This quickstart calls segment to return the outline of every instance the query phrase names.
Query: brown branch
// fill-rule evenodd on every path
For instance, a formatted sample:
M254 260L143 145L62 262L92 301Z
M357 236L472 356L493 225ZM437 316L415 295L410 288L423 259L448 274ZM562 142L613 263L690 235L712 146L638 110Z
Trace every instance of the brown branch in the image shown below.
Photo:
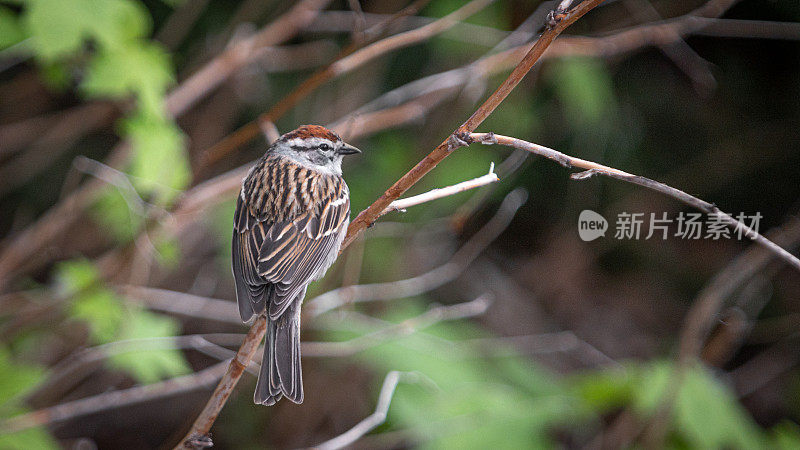
M523 188L518 188L507 195L495 215L446 262L422 274L411 278L389 282L347 286L324 293L307 302L305 307L308 315L315 317L346 304L370 301L381 301L418 295L435 289L457 278L510 224L518 210L527 199L527 193Z
M529 52L501 85L455 133L452 137L467 135L493 112L538 60L549 46L561 32L604 0L586 0L569 12L559 11L557 23L545 31ZM185 438L175 448L185 448L197 439L205 439L217 416L226 402L258 344L263 338L265 331L265 318L260 317L248 333L245 342L237 354L236 364L232 364L213 395ZM388 206L454 150L453 139L448 138L397 182L366 210L360 214L351 224L341 248L343 250L368 226L372 224Z
M473 133L468 136L471 141L487 144L498 144L512 147L528 151L555 161L567 168L576 167L586 169L585 172L572 174L571 178L578 180L586 179L594 175L603 175L624 181L663 193L710 215L717 216L729 226L735 229L740 229L744 231L744 235L766 248L792 266L800 271L800 260L790 253L745 224L735 219L712 204L662 183L590 161L572 157L552 149L515 138L489 133Z
M259 135L259 122L269 121L274 122L323 84L328 81L349 72L379 56L426 40L449 29L462 20L476 13L495 0L473 0L446 16L434 22L419 28L391 36L373 43L352 53L347 54L323 69L315 73L296 87L279 101L268 111L235 131L207 150L202 155L197 168L198 173L202 173L215 163L230 153L246 144Z
M349 226L343 245L344 248L359 234L374 222L391 202L395 200L443 160L461 144L457 142L459 136L468 135L493 112L541 57L549 46L561 32L604 0L586 0L570 11L554 26L546 30L536 42L528 53L510 75L484 103L448 138L394 184L375 202L357 216Z
M289 11L269 24L256 34L233 45L196 72L170 93L166 103L168 112L175 115L188 109L206 93L212 90L251 60L259 48L271 46L291 38L316 16L319 10L326 6L331 0L304 0L294 5Z
M194 442L203 441L206 437L211 427L222 409L255 353L266 332L266 320L265 316L258 316L245 337L244 341L238 351L208 402L193 424L188 434L175 448L192 448Z
M685 330L681 338L678 364L665 391L662 401L644 435L646 446L657 448L661 446L672 409L686 370L700 352L703 340L708 332L713 317L724 297L715 295L715 291L730 292L729 277L741 278L751 276L769 260L762 254L760 264L756 263L749 258L737 259L734 269L724 277L720 277L701 294L701 299L695 303L690 313ZM674 198L705 213L719 217L730 227L742 229L745 235L758 244L771 255L778 257L800 271L800 260L783 248L709 203L662 183L590 161L572 157L552 149L525 141L491 133L473 133L468 136L469 140L486 144L500 144L528 151L555 161L566 168L579 167L587 171L572 174L571 178L579 180L587 179L594 175L603 175L651 189ZM640 426L634 431L637 435L643 430Z
M225 361L195 373L152 384L121 390L108 392L20 415L6 420L0 426L0 434L12 433L38 426L49 424L128 405L137 404L171 395L175 395L211 386L222 376L229 362Z

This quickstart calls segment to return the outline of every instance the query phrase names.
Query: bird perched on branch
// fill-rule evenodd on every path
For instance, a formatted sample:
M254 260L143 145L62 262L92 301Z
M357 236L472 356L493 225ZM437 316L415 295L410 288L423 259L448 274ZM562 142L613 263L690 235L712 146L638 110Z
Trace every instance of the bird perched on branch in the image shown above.
M337 134L321 126L304 125L276 140L243 180L235 211L232 244L232 269L235 280L238 306L242 321L247 322L261 314L266 315L267 327L265 349L254 397L256 404L273 405L283 396L295 403L302 403L304 397L302 381L300 346L300 308L309 283L322 277L335 260L348 227L350 210L349 190L341 174L342 156L361 152L356 148L343 142Z

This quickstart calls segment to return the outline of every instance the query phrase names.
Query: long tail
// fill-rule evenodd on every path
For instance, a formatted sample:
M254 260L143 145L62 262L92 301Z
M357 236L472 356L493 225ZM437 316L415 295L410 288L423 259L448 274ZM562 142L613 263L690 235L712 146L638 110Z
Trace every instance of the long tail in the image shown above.
M264 355L254 396L255 403L270 406L276 403L283 396L298 404L302 403L304 398L302 379L302 374L300 342L300 301L296 301L276 320L268 319Z

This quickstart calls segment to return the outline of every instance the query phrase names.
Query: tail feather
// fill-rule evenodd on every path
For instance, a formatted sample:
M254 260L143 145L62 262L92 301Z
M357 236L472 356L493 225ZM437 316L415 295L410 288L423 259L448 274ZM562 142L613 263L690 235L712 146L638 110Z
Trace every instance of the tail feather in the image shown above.
M304 398L302 379L302 374L300 344L300 319L299 300L280 317L274 321L268 318L268 330L265 345L265 351L255 393L254 400L257 404L271 405L278 401L283 396L295 403L302 403Z
M276 325L274 321L267 319L267 332L262 361L256 388L254 395L254 403L269 406L273 405L283 397L279 386L272 383L271 380L277 380L277 376L274 353L275 354L274 346L276 329Z

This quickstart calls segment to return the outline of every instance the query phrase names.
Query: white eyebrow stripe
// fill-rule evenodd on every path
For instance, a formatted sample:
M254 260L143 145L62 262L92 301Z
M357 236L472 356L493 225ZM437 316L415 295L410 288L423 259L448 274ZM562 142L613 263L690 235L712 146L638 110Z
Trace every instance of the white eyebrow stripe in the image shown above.
M316 147L324 143L329 144L333 149L334 143L328 139L324 138L316 137L311 137L309 138L297 138L291 139L285 142L290 146L298 146L305 147L309 148Z

